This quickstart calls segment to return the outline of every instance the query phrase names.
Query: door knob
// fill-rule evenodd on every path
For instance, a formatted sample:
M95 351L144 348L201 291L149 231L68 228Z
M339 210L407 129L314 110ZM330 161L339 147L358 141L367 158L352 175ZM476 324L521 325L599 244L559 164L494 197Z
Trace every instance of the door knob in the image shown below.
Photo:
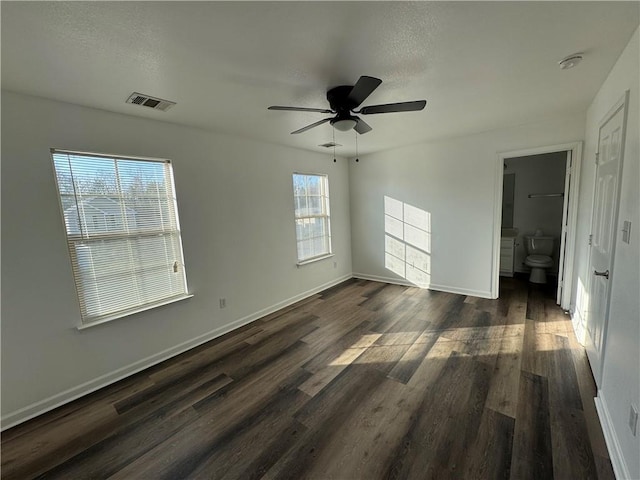
M609 271L607 268L607 270L603 272L599 272L596 270L594 270L594 275L599 276L603 276L607 279L609 279Z

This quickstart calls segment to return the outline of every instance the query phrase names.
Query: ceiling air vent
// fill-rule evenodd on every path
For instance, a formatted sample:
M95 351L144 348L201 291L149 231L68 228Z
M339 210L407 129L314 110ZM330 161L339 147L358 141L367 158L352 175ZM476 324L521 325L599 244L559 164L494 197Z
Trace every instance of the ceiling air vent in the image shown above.
M326 143L318 145L318 146L327 148L338 147L343 146L340 144L338 144L334 142L330 142Z
M158 110L165 111L177 103L170 101L135 92L127 99L126 103L144 106Z

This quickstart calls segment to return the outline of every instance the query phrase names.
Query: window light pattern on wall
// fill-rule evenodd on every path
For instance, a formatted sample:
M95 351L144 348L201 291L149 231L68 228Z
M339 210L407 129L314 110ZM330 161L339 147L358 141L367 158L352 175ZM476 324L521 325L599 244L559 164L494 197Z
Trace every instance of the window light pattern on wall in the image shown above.
M167 160L137 159L52 150L56 179L83 324L106 321L187 297L187 288L171 163Z
M405 279L417 286L424 288L429 288L431 281L431 213L388 196L384 196L385 228L385 268Z
M293 181L298 263L303 263L324 257L331 253L330 213L329 202L328 179L326 175L293 173Z

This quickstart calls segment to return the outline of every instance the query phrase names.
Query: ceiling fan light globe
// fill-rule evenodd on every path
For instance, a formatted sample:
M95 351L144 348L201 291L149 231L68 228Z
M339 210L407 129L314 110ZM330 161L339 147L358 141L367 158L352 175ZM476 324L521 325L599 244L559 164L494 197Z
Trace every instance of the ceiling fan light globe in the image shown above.
M333 127L338 130L344 132L348 131L354 128L357 122L353 119L342 119L336 121L332 123Z

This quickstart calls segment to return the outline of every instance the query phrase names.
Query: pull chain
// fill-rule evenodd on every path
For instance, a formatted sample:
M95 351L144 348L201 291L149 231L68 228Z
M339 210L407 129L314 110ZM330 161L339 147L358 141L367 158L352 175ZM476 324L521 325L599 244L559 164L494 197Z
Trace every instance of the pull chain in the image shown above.
M359 162L358 153L358 134L359 133L355 132L355 136L356 152L356 157L355 161L358 162Z
M336 147L335 136L335 130L336 129L332 128L333 147L333 151L334 159L333 158L334 164L336 161L336 155L335 151Z

